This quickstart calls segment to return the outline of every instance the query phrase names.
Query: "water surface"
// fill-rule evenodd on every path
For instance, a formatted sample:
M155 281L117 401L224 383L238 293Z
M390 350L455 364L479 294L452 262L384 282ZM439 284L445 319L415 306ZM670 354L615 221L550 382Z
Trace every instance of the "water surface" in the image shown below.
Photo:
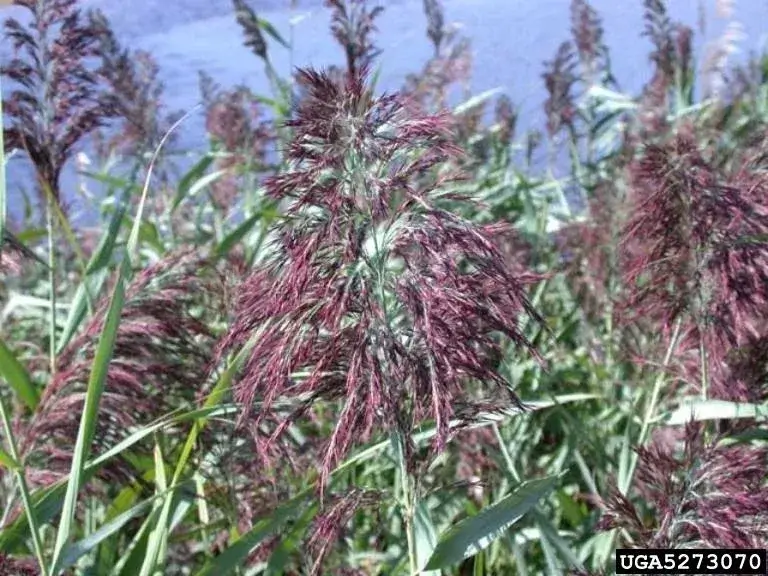
M260 62L245 47L229 0L84 0L85 5L101 8L110 19L120 39L130 46L151 51L157 60L166 89L166 101L170 109L190 110L199 101L198 70L205 70L223 87L243 83L266 95L270 91ZM541 79L542 62L552 56L560 42L569 37L570 0L444 0L447 21L457 23L472 41L474 60L473 91L501 88L520 108L520 128L524 130L542 125L541 105L546 96ZM299 0L296 11L289 9L290 0L251 0L251 5L286 37L293 37L293 48L290 52L273 42L270 47L272 60L279 71L287 76L293 64L320 66L341 63L343 55L328 32L329 14L320 0ZM381 85L386 90L397 90L408 73L419 71L432 51L425 34L426 23L421 0L388 0L379 22L378 46L383 47ZM604 20L606 41L612 50L613 69L622 87L635 92L651 75L647 59L650 44L642 35L642 0L591 0ZM721 35L726 23L715 18L715 0L669 0L671 17L696 28L702 8L706 16L705 35L697 34L697 49ZM732 17L743 25L742 59L748 51L762 49L768 12L767 0L741 0L736 6ZM18 216L22 208L18 187L29 180L23 163L12 161L9 166L10 211ZM183 147L202 149L205 141L200 117L185 123L181 133ZM0 8L1 15L19 15L18 8ZM71 169L64 185L74 185ZM1 46L0 56L7 57L8 45Z

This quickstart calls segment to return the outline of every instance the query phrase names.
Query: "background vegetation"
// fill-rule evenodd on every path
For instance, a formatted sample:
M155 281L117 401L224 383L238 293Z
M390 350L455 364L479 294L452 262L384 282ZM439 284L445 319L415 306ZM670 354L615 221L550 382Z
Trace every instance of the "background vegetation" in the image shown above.
M32 23L4 22L14 56L2 65L4 158L19 153L34 165L38 207L23 223L7 220L7 187L0 181L0 370L2 401L0 574L217 574L611 574L615 547L768 547L767 451L763 409L768 381L768 189L765 139L768 117L768 60L755 56L746 66L729 63L735 29L701 55L692 53L693 28L670 20L663 0L643 1L652 77L640 94L625 94L614 80L599 16L586 0L572 0L572 35L544 66L543 132L516 134L516 107L507 98L463 93L471 67L469 42L446 24L439 0L424 0L425 30L435 54L394 96L377 92L376 6L362 0L327 0L332 32L344 55L343 67L283 75L270 64L273 50L290 50L290 43L243 0L232 0L245 42L271 83L272 94L255 94L243 87L220 87L201 72L201 101L210 146L190 162L173 154L174 131L186 117L166 109L152 56L120 45L103 14L82 11L75 0L16 0ZM95 231L69 225L68 202L98 184L102 189ZM61 172L86 148L92 169L81 173L85 191L62 189ZM549 166L532 161L544 150Z

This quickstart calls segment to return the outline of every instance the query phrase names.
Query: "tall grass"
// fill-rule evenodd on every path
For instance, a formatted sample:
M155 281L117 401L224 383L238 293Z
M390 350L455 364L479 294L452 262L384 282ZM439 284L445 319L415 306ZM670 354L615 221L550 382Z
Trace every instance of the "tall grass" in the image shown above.
M104 15L82 12L72 0L16 0L32 14L31 27L6 23L17 52L3 68L3 169L10 151L31 159L49 217L44 235L34 213L28 222L8 223L5 178L0 179L0 410L4 438L0 451L0 573L57 575L380 574L611 574L615 547L768 547L764 408L768 379L768 184L763 148L768 123L766 58L742 68L725 62L733 34L705 52L718 61L697 64L691 28L672 20L662 0L643 1L652 74L640 94L625 94L615 79L600 17L587 0L573 0L571 36L543 66L542 133L516 134L516 106L504 95L481 93L451 109L449 95L466 83L471 66L470 42L449 26L440 1L424 0L425 34L435 50L419 75L407 78L401 91L386 96L376 89L378 19L384 7L362 0L328 1L330 32L341 47L344 66L281 72L272 64L272 50L292 49L281 33L242 0L232 2L245 43L264 66L272 93L216 85L201 73L201 106L185 115L166 114L152 56L119 46ZM94 230L71 227L58 176L86 138L97 137L87 178L105 189ZM173 130L202 109L210 146L176 177ZM535 147L546 144L553 160L567 159L560 179L532 163ZM116 162L130 167L127 178L114 171ZM68 98L49 98L58 85Z

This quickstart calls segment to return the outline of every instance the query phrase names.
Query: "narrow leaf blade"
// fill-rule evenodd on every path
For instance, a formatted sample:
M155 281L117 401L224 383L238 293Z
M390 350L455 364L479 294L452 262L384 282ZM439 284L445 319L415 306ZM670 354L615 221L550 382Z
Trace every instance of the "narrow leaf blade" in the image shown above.
M23 401L31 410L35 410L39 401L39 394L27 371L12 352L6 345L4 341L0 338L0 375L5 380L21 401Z
M426 566L426 570L437 570L451 566L482 551L488 547L518 521L555 487L558 478L554 476L525 482L519 486L517 490L500 501L484 509L478 514L464 520L450 529L442 536Z

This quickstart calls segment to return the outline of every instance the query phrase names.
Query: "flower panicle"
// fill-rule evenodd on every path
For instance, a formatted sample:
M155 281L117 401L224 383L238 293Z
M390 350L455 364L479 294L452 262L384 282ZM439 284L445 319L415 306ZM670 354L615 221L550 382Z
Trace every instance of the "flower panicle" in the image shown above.
M692 135L682 132L666 145L648 147L642 157L632 163L631 215L623 231L622 248L622 265L628 290L623 308L634 321L643 316L659 322L666 332L677 322L681 322L680 354L691 351L693 358L702 345L707 351L714 393L718 397L743 397L750 393L732 381L737 372L725 370L731 350L753 345L768 336L768 273L768 206L765 195L766 180L761 170L749 165L731 173L723 172L700 150ZM742 372L738 377L742 384L750 379Z
M275 131L265 116L263 108L252 90L246 86L237 86L231 89L224 89L217 85L209 75L200 72L200 89L205 109L205 127L214 147L224 152L216 159L216 167L224 173L211 185L211 200L220 211L227 212L235 206L243 172L249 175L255 172L260 172L268 166L271 147L275 139Z
M232 327L219 346L218 357L253 340L234 395L244 409L242 419L276 417L284 422L264 442L272 442L319 400L342 402L335 429L327 440L319 483L324 486L333 467L358 443L380 429L402 436L411 465L413 428L424 418L434 419L439 427L433 448L441 451L462 415L471 420L479 386L504 390L498 407L520 405L509 384L499 373L502 339L535 354L519 323L519 314L543 322L526 297L525 287L540 278L534 274L513 272L496 244L506 227L497 225L479 226L448 211L446 188L457 178L445 163L461 153L453 143L447 116L418 113L402 95L373 96L365 75L357 72L340 85L329 73L305 69L299 75L307 90L291 122L293 137L287 148L288 170L265 181L268 195L284 204L285 218L272 228L270 257L258 265L242 284ZM277 409L279 401L291 398L299 405L291 410Z
M13 56L0 69L0 73L10 81L11 89L7 91L2 107L10 120L4 129L5 150L18 149L26 153L35 168L40 185L49 189L57 201L61 202L60 173L79 142L118 114L114 96L103 84L92 62L100 56L100 39L103 28L95 24L95 12L84 14L75 0L54 0L43 2L31 0L15 0L15 4L31 12L31 22L25 26L12 17L4 21L5 35L13 49Z
M195 308L201 304L212 312L224 313L224 305L220 300L221 275L199 254L188 251L170 255L137 275L127 288L126 299L106 380L95 441L98 450L105 450L119 442L125 434L137 425L162 415L168 407L179 401L193 402L195 391L204 379L210 352L214 344L213 336L203 318L198 317ZM45 486L56 481L69 470L88 379L109 306L108 299L103 299L82 331L60 353L57 364L59 369L42 395L39 408L23 426L20 436L20 448L31 465L30 482ZM102 480L130 477L130 466L124 461L104 469Z
M435 56L439 55L442 46L446 35L445 19L444 10L440 0L423 0L423 9L428 21L427 35L433 45Z
M369 69L381 52L373 42L372 37L377 30L375 22L384 10L382 5L369 6L369 0L326 0L325 4L332 12L331 31L334 37L345 53L347 76L354 77L357 72Z
M653 75L644 88L641 104L644 131L649 138L668 131L668 111L672 101L670 93L679 83L688 84L693 81L690 77L693 72L692 50L693 30L689 27L673 21L669 16L665 0L644 0L644 15L645 25L642 35L651 41L653 48L649 57L654 67Z
M613 487L603 504L604 514L598 526L600 530L623 528L631 535L634 546L644 548L745 548L764 547L768 541L768 494L764 482L764 473L768 452L762 447L721 444L722 438L704 438L702 423L690 422L678 436L680 441L670 446L656 440L648 447L638 448L639 461L635 486L638 495L651 509L642 510Z
M603 36L604 32L601 19L594 7L586 0L571 0L571 34L580 60L588 76L593 76L605 62L603 61L606 51Z
M250 49L253 53L263 61L268 62L268 47L262 31L262 25L256 13L250 6L246 0L232 0L236 15L236 19L242 30L244 35L245 41L244 45Z
M159 67L151 54L145 51L128 49L119 42L112 28L102 13L96 12L89 15L91 25L98 31L100 62L97 73L111 94L113 104L121 125L116 135L108 139L102 137L100 153L105 157L114 150L123 155L139 157L144 153L155 150L172 125L180 116L179 112L166 114L163 106L164 85L159 79ZM166 147L173 142L175 137L172 133Z
M544 109L547 119L547 130L550 137L554 137L564 129L573 129L576 118L576 107L573 90L577 80L576 69L576 57L572 41L566 41L561 43L553 59L545 63L545 71L542 75L548 96L544 104Z

